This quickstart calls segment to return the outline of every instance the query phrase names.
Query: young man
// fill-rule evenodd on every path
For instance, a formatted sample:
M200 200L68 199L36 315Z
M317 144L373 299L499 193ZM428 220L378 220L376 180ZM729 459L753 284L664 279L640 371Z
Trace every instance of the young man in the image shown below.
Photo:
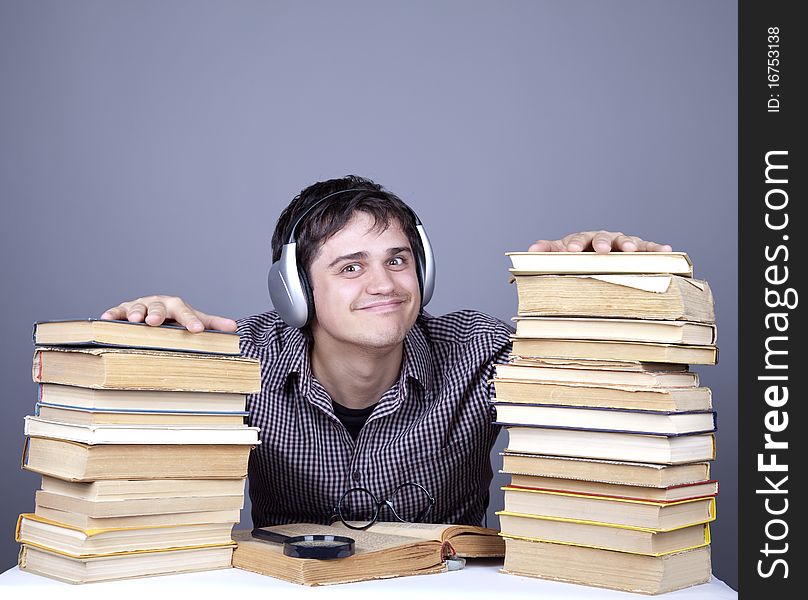
M479 524L485 515L492 472L489 453L498 433L488 401L494 364L508 360L512 328L495 318L470 309L435 318L422 311L422 299L428 300L429 274L425 272L429 251L417 229L417 217L399 198L367 179L351 176L313 184L301 192L280 215L272 241L274 269L280 264L283 246L292 239L296 242L295 256L305 292L303 321L291 328L275 310L236 321L204 314L177 297L151 296L120 304L101 315L106 319L124 319L158 325L171 318L194 332L206 329L239 330L242 354L262 361L262 391L247 398L250 424L261 428L261 443L251 455L248 478L255 527L292 522L329 522L336 516L359 519L373 515L378 500L392 500L379 515L381 520L422 518L434 522ZM537 241L529 250L670 251L670 247L611 232L583 232L555 241Z

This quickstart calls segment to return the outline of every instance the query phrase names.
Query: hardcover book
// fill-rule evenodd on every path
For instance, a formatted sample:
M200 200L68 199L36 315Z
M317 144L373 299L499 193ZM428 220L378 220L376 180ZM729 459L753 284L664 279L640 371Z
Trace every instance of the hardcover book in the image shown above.
M693 275L693 265L688 255L683 252L618 252L600 253L592 251L588 252L506 252L512 264L510 272L522 274L567 274L571 273L588 274L654 274L667 273L689 277Z
M33 340L36 345L55 346L110 346L151 349L157 349L235 355L239 355L239 335L235 333L209 330L193 333L181 326L166 324L159 326L116 320L86 319L82 320L56 320L35 322L33 330Z
M145 350L124 348L85 348L37 347L34 354L32 372L34 381L38 383L54 383L93 388L212 392L247 394L260 391L261 385L259 360L233 356Z
M711 324L715 323L715 317L712 292L707 282L674 275L542 275L528 276L516 275L518 316L538 316L620 318L659 320L680 320Z
M562 544L506 538L506 554L503 572L547 579L645 594L661 594L709 581L711 576L710 546L658 556L652 556Z

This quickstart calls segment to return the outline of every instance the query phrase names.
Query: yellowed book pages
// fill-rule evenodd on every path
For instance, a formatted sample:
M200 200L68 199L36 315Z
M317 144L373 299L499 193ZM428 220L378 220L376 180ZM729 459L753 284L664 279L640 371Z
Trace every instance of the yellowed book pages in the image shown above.
M160 445L148 444L126 445L111 444L89 445L60 439L31 437L26 439L21 462L24 469L69 481L79 481L83 482L116 479L190 479L194 478L215 479L232 479L246 476L249 457L252 445L192 445L172 444Z
M715 497L692 499L670 502L662 502L529 489L523 488L504 487L504 510L510 513L514 513L609 524L660 531L666 531L691 525L709 522L715 519L716 513Z
M604 386L570 383L566 384L506 379L494 379L495 401L522 403L531 403L623 409L635 409L665 411L684 411L707 410L712 409L712 394L710 389L705 387L664 388L659 387Z
M37 505L35 511L35 515L56 523L85 530L108 529L132 529L162 526L172 526L214 523L237 523L240 519L240 509L213 511L202 511L182 513L155 514L105 517L98 518L71 511L65 511Z
M456 525L421 523L385 522L375 522L367 531L374 533L403 536L424 540L438 540L444 542L449 542L458 556L466 558L497 557L504 556L504 544L498 534L498 530L470 525ZM350 536L350 529L339 522L335 522L331 527L345 530L344 535Z
M158 549L171 549L222 546L232 544L231 533L234 523L221 523L155 526L134 529L116 528L87 530L52 521L29 513L20 515L16 529L16 541L76 558L84 558L103 555L127 553L135 551L152 551Z
M173 513L193 513L202 511L239 510L243 507L243 494L227 496L208 496L165 498L146 498L102 501L81 499L42 490L38 490L35 497L37 506L52 508L64 511L69 511L97 518L108 517L123 517L137 515L151 515Z
M71 482L48 476L42 476L41 490L87 500L98 501L133 500L208 496L243 496L246 478L220 479L122 479L85 482Z
M637 485L590 481L585 480L521 474L511 474L511 481L508 487L527 488L551 491L566 492L642 500L666 502L711 496L718 494L718 482L714 480L709 480L663 487L652 487L645 485Z
M651 556L561 544L512 539L506 539L506 554L503 572L611 589L648 594L659 594L707 582L711 576L710 546L659 556Z
M19 555L18 562L20 570L29 572L72 584L79 584L102 581L109 581L155 575L163 575L231 568L233 545L181 550L164 550L149 552L142 552L87 558L74 558L56 553L40 548L23 544Z
M228 354L239 355L239 335L235 333L209 330L193 333L178 325L151 326L144 323L133 323L126 321L88 319L84 320L41 321L34 324L33 338L36 345L104 345Z
M522 276L516 275L515 280L517 288L518 316L596 317L601 318L629 318L659 320L682 320L713 324L715 317L712 292L707 282L673 275L663 276L622 275L616 276L550 275Z
M246 394L258 392L261 388L259 360L235 356L114 348L95 348L37 347L34 354L32 370L33 380L39 383L53 383L94 388L217 392Z
M697 387L699 382L698 375L687 370L687 365L668 364L672 367L678 367L678 370L667 370L657 369L661 363L654 363L653 368L635 369L612 368L598 363L589 368L585 368L581 364L549 365L549 361L565 359L554 359L550 357L514 358L511 363L495 365L496 379L505 379L565 384L586 384L600 386L651 387ZM566 359L564 363L570 363L576 359Z
M699 462L671 465L609 460L599 460L583 458L503 452L502 472L505 473L563 478L567 480L581 480L661 488L709 480L710 475L710 462Z
M569 520L499 511L498 513L503 537L566 544L656 556L678 552L704 546L710 543L710 531L709 524L697 524L667 531L656 531L651 529L625 528L606 523Z
M536 338L594 340L629 341L691 345L711 345L716 343L716 328L714 324L699 323L686 321L603 318L565 317L514 317L517 337Z
M700 364L715 365L718 360L718 350L716 346L691 346L637 342L590 340L573 340L522 338L514 336L512 340L514 354L525 356L543 356L565 358L614 358L620 360L632 360L654 362L666 362L684 364Z
M403 576L440 573L447 569L443 560L443 543L435 540L420 540L410 537L378 534L365 531L351 531L350 537L355 540L355 555L331 560L318 560L295 558L283 555L282 544L253 539L249 531L236 531L233 536L238 545L233 555L233 566L303 585L325 585ZM342 534L343 530L327 526L311 524L295 524L265 528L272 531L291 536L311 534Z

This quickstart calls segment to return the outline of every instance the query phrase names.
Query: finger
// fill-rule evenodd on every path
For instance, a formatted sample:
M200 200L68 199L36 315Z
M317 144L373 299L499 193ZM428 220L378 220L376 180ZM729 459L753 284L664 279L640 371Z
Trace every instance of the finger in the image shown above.
M100 317L100 319L107 320L125 320L126 316L126 311L121 306L117 306L106 310Z
M605 231L599 231L592 237L592 247L596 252L603 253L607 253L611 251L613 247L613 240L623 234L621 233L616 233Z
M203 331L205 328L197 313L187 305L184 305L177 313L173 315L175 320L186 328L188 331L196 333Z
M146 306L141 302L132 302L126 310L126 318L131 322L142 322L146 313Z
M227 318L214 315L209 315L197 311L202 322L205 328L206 329L229 332L235 332L237 329L237 324L234 320Z
M563 241L559 240L549 241L551 240L536 240L528 249L529 252L557 252L564 251L565 247Z
M634 252L639 249L638 238L621 234L613 239L612 246L614 249L624 252Z
M581 233L572 234L565 237L562 241L565 245L565 250L571 252L578 252L583 251L589 248L593 238L593 232L579 232Z
M148 304L145 322L149 325L154 326L158 326L164 323L167 315L167 310L165 305L160 301L155 301Z
M646 252L671 252L672 250L671 246L667 244L659 244L655 242L643 240L635 237L639 250Z

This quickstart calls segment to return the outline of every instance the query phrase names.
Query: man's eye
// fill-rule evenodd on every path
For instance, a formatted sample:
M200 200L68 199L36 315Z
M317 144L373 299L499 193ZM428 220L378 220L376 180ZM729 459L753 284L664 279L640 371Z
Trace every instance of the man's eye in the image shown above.
M355 264L350 264L345 266L342 270L343 273L355 273L359 271L359 265Z
M405 264L406 262L404 258L399 256L400 257L395 257L390 259L388 262L389 265L394 266L401 266Z

